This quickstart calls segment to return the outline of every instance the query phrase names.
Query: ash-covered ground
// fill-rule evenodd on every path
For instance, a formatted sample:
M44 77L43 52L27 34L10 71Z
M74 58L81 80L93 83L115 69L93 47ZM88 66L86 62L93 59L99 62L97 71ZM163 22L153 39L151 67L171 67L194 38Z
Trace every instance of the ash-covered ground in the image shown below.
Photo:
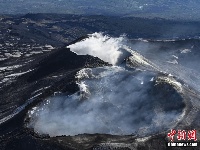
M161 19L125 18L97 16L89 16L46 14L29 14L17 16L1 15L0 20L0 116L0 150L22 150L31 149L35 150L96 149L169 149L166 144L169 140L166 135L171 129L192 130L197 129L197 139L200 139L200 121L198 116L200 107L199 87L200 75L199 60L200 34L198 29L200 22L181 22ZM188 147L184 149L199 149L199 147ZM175 149L181 149L181 147L176 147Z

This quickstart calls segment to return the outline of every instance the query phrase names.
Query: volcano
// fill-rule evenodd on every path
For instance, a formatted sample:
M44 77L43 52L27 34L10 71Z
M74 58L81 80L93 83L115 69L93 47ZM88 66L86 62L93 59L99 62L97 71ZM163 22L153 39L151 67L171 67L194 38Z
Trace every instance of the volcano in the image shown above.
M0 149L5 150L24 150L28 149L32 150L99 149L168 149L166 144L169 140L167 136L171 129L195 130L199 132L199 93L199 53L198 49L200 42L198 38L158 39L138 38L130 39L125 36L114 37L100 32L91 33L67 43L65 38L53 38L49 37L48 32L38 27L35 35L31 36L34 26L31 26L30 31L26 34L26 28L15 20L16 24L11 28L12 32L16 32L15 36L22 38L27 42L23 51L3 51L5 57L1 61L0 71L1 75L0 90ZM44 46L34 44L41 35L41 42ZM26 21L33 22L28 19L34 19L33 15L26 15ZM51 35L61 35L60 30ZM3 43L9 48L14 47L9 44ZM25 52L29 48L35 51ZM31 40L27 37L34 37ZM196 138L199 139L199 133ZM19 27L21 32L18 33ZM53 41L52 45L49 44Z

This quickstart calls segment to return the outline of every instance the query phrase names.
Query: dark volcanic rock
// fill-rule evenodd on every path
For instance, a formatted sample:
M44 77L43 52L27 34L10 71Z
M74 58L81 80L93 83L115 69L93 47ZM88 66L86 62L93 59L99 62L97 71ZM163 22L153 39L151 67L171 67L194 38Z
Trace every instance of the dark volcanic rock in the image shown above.
M34 61L30 64L28 64L22 67L21 70L28 68L34 70L16 78L11 84L5 85L1 88L0 93L0 102L1 110L0 119L4 122L0 126L0 149L22 149L40 149L61 149L58 144L54 144L50 142L45 142L41 139L33 138L27 129L24 129L24 119L29 108L37 104L46 98L52 95L57 91L62 92L73 93L77 91L78 89L75 78L76 72L85 67L95 67L109 65L101 60L88 55L86 56L79 56L72 52L66 48L61 48L50 53L36 57ZM41 88L39 96L37 90ZM14 115L10 120L9 115ZM77 40L85 38L85 37L82 38ZM8 119L4 118L8 117Z

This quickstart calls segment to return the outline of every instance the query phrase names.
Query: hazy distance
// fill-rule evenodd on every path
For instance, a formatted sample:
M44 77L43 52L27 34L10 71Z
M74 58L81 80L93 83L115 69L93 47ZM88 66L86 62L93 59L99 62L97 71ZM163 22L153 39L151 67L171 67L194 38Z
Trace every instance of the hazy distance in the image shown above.
M200 19L200 1L194 0L122 0L81 0L42 0L44 1L38 0L0 0L0 14L15 14L38 13L53 13L72 14L76 14L99 15L117 15L124 16L149 17L153 18L156 17L172 19L198 20Z

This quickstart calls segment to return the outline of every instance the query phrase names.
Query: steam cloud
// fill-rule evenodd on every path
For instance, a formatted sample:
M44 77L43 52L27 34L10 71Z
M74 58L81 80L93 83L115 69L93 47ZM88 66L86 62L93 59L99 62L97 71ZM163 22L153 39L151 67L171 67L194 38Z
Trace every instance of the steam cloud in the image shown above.
M128 54L127 52L123 50L123 44L125 41L124 37L114 38L112 38L106 35L104 35L101 33L93 33L95 34L91 34L89 38L85 39L86 40L68 46L72 52L74 52L79 55L85 55L89 54L90 55L95 56L105 61L105 62L109 62L111 64L115 65L119 63L124 59L126 58Z
M169 97L163 96L163 91L155 88L152 78L156 75L154 73L142 72L137 72L127 71L123 68L119 67L102 67L104 68L86 69L81 70L77 75L79 80L78 84L80 88L80 91L70 96L59 96L50 98L43 103L38 107L32 109L29 113L31 119L29 127L33 127L36 132L43 133L47 133L51 136L64 135L75 135L83 133L97 133L120 134L130 134L134 133L143 136L149 134L156 133L165 129L168 129L173 126L180 117L184 106L182 100L177 93L169 95Z

